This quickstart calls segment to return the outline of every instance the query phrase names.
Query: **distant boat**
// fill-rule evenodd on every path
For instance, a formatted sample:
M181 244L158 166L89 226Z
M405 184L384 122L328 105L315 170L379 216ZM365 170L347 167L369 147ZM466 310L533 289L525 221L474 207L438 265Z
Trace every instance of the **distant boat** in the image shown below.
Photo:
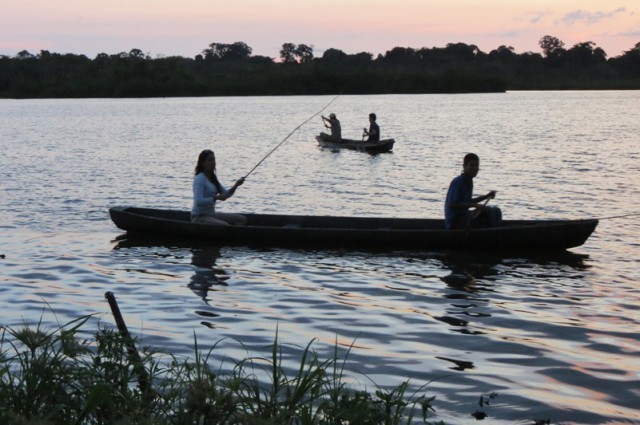
M392 150L395 142L394 139L385 139L377 141L367 141L348 139L343 139L336 141L319 135L315 137L320 146L335 149L347 149L361 151L369 153L384 153Z
M190 223L190 211L141 208L118 206L109 210L112 221L119 228L133 234L143 234L174 238L178 240L202 240L215 244L247 245L314 248L321 247L384 250L437 250L441 249L466 250L563 250L582 245L592 233L598 224L597 219L573 220L504 220L501 227L463 230L446 230L442 219L387 218L257 214L246 214L247 226L225 226Z

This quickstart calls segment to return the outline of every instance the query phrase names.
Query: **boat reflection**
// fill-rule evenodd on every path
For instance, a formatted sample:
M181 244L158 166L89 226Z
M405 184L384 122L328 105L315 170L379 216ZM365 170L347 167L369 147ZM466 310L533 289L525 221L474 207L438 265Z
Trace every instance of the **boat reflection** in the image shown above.
M547 279L549 275L560 275L564 278L571 278L580 277L574 272L585 270L591 267L585 262L589 256L565 251L564 252L524 254L520 253L496 255L495 253L461 252L449 253L437 257L445 268L451 272L439 279L449 287L444 296L450 300L450 306L443 315L434 318L450 326L452 331L464 334L480 335L485 333L482 326L483 318L492 316L486 307L493 298L490 294L501 291L500 281L512 273L519 273L518 269L525 268L532 277L538 276L542 279Z
M460 251L447 253L438 257L442 264L452 272L440 278L445 283L453 289L466 292L491 291L491 282L501 275L505 274L505 269L516 269L520 267L539 267L541 278L547 277L550 269L559 270L566 268L572 271L584 271L590 267L586 261L590 256L569 251L549 252L515 252L510 254L502 253Z

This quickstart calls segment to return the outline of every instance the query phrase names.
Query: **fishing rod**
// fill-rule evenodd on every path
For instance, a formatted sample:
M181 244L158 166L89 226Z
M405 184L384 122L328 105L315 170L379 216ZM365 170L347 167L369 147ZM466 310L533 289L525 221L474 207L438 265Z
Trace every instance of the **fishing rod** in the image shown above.
M607 220L612 219L625 218L629 217L636 216L640 215L640 212L635 212L637 213L630 213L621 215L604 217L599 217L595 219L602 220Z
M249 175L253 173L254 170L276 150L287 140L299 129L304 125L320 114L334 102L340 95L336 95L334 98L321 109L303 122L295 128L276 146L261 159L242 179L246 179Z

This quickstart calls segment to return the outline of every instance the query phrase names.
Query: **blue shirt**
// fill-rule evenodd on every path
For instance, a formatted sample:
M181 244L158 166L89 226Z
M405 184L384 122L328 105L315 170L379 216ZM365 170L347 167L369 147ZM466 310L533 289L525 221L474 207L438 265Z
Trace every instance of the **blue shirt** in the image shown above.
M458 203L470 203L472 199L473 189L473 179L463 173L451 181L447 194L445 205L445 226L447 229L460 228L461 220L465 217L467 217L468 209L464 208L452 208L451 206Z
M380 139L380 129L378 125L375 121L374 121L370 123L368 140L371 141L379 141ZM375 131L375 136L370 133L374 133Z

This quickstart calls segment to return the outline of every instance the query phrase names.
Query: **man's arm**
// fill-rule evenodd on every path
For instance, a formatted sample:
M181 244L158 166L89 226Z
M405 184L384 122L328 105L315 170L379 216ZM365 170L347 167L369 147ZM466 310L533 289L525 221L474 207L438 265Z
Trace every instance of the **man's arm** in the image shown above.
M485 200L490 199L494 199L496 194L496 191L491 191L484 195L480 196L472 199L472 202L476 204Z

